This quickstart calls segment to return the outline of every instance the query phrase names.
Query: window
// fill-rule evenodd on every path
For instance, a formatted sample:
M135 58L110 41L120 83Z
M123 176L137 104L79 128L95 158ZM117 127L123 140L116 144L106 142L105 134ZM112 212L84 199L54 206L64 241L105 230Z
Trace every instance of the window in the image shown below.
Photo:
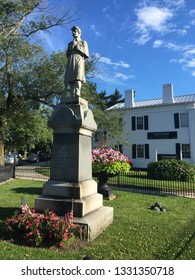
M148 130L148 116L140 116L138 117L132 116L132 130Z
M137 145L137 158L144 158L144 145Z
M184 144L176 143L176 154L180 156L180 159L185 158L190 158L191 156L190 148L190 144Z
M132 158L142 158L149 159L149 144L133 144L132 149Z
M189 126L188 113L181 113L180 116L180 123L181 127L188 127Z
M144 121L143 122L143 117L137 117L137 129L140 130L138 129L143 129Z
M177 139L177 133L176 131L173 131L169 132L151 132L147 133L147 138L150 139Z
M121 144L115 144L114 147L114 149L121 152L122 154L123 152L123 145Z
M190 126L189 125L189 122L188 113L175 113L174 116L174 120L175 128L186 127Z
M182 144L182 157L185 158L190 158L190 145L188 144Z

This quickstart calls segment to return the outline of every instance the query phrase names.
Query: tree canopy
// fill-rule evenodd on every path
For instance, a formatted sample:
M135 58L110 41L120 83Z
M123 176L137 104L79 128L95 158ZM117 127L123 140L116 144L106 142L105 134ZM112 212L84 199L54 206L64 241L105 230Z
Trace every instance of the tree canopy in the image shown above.
M51 104L61 88L60 83L62 83L60 77L65 61L65 56L61 54L61 58L55 66L52 62L60 58L54 54L49 58L41 47L34 43L32 39L39 31L46 31L56 26L65 27L73 20L73 15L68 8L61 15L55 15L49 8L46 0L33 0L29 1L23 0L16 0L12 1L0 0L0 165L3 165L3 147L5 128L6 123L9 121L14 112L23 113L25 107L27 112L33 108L38 109L40 103Z

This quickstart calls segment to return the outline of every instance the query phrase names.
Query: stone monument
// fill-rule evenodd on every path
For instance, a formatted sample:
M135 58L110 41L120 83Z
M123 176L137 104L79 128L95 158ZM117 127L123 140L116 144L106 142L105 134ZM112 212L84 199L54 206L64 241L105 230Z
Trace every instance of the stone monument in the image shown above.
M87 238L91 240L97 237L113 220L113 207L103 207L103 196L97 192L97 184L92 178L92 167L91 150L92 134L97 128L92 112L88 107L88 102L80 96L81 85L84 81L84 61L88 56L88 50L87 43L76 36L81 34L80 27L72 27L73 36L78 41L69 43L67 52L67 56L69 60L67 65L65 77L65 91L60 102L56 107L48 123L54 132L54 136L52 153L50 179L43 185L42 195L35 199L35 209L40 212L46 209L52 210L62 217L73 208L73 222L86 226L87 230ZM67 91L68 85L70 88L70 96L68 96ZM82 64L78 67L78 63Z

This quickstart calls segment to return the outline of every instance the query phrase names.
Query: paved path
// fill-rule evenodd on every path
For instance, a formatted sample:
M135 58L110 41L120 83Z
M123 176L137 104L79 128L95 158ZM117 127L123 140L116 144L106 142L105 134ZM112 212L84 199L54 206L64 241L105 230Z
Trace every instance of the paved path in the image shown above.
M45 176L37 172L35 169L41 165L39 164L41 163L28 166L30 165L18 166L16 166L15 173L15 178L23 178L37 180L41 180L46 181L50 178L47 176ZM42 166L44 166L43 163Z

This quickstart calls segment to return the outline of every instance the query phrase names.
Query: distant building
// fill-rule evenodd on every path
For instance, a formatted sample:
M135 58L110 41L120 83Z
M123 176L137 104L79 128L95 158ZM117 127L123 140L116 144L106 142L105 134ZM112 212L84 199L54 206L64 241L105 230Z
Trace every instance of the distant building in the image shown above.
M124 134L128 139L129 144L123 146L123 153L133 160L133 166L139 168L146 168L149 162L153 162L161 159L174 158L181 159L192 164L195 164L195 94L192 94L180 96L173 96L173 88L172 84L165 84L163 87L163 98L141 101L134 101L135 94L134 90L127 90L125 93L125 103L119 103L109 108L109 110L121 110L125 124L124 129Z

